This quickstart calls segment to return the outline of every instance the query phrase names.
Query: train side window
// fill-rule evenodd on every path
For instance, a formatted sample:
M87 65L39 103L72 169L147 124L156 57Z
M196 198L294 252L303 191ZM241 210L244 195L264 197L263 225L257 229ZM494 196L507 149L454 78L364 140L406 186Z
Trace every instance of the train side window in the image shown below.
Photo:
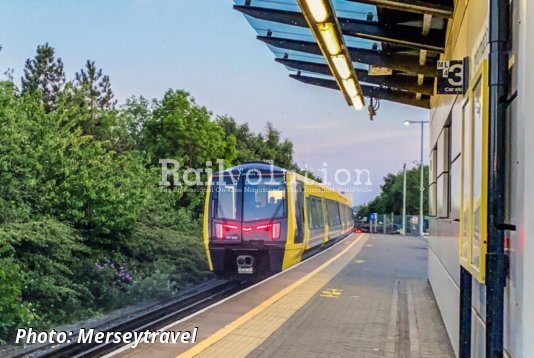
M312 211L313 218L314 222L313 228L316 229L319 227L320 223L319 216L316 199L312 197L311 199Z
M313 201L311 197L307 197L306 199L307 215L308 221L308 225L309 229L314 229L314 222L313 211L313 207L312 203Z
M338 203L331 200L330 199L327 203L328 214L329 220L329 225L333 226L342 224L341 223L340 219L341 220L340 216Z
M333 226L334 224L334 219L332 209L331 201L327 199L326 206L328 217L328 222L329 226Z
M317 213L318 219L318 226L319 228L323 228L324 226L324 216L322 204L322 199L320 198L314 198L315 200Z
M295 236L294 243L302 243L304 239L304 184L298 180L296 183L295 208L296 223L295 232Z
M326 199L322 199L321 202L321 209L324 214L323 213L324 219L324 225L328 224L329 226L329 215L328 208L327 203L328 205L328 200Z
M336 202L331 201L330 203L331 209L330 209L332 213L332 225L334 225L334 226L338 224L338 213L336 212L335 203Z
M322 199L314 196L307 197L307 202L309 222L309 228L313 229L324 228L324 217Z

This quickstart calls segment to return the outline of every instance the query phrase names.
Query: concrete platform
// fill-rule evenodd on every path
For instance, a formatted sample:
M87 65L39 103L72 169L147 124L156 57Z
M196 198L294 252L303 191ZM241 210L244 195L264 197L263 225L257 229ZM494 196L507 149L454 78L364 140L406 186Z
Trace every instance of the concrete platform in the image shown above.
M427 242L418 238L367 234L348 238L328 251L294 268L231 298L220 304L174 325L165 330L188 330L199 326L199 336L196 345L170 344L145 344L135 349L125 348L117 356L132 357L253 357L454 357L453 352L427 280Z
M301 309L297 312L271 336L251 353L252 357L454 357L453 352L427 280L427 243L421 239L412 237L373 235L359 255L353 260Z

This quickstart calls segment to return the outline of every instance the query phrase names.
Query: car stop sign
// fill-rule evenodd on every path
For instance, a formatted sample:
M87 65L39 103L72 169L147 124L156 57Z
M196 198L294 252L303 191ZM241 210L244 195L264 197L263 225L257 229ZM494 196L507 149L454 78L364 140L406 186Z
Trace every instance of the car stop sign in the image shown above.
M437 94L452 95L463 94L465 85L464 77L465 75L465 60L451 60L447 61L438 61L437 66L438 73L437 84Z

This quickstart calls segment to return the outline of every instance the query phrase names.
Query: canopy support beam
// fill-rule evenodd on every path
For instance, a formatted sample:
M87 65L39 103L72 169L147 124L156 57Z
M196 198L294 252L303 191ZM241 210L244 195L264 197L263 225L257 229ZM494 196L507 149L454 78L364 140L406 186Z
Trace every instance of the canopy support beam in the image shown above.
M397 74L381 76L368 75L368 71L364 70L356 69L356 73L360 81L367 83L404 90L415 93L419 93L431 96L434 90L434 81L426 77L421 85L418 84L418 76L413 76L401 75ZM276 58L275 61L296 70L311 72L323 75L332 75L327 65L318 63L296 60Z
M430 109L430 100L428 96L422 96L421 99L417 99L415 94L411 92L402 91L386 88L363 85L361 86L364 97L373 97L378 99L385 100L417 107L426 109ZM290 77L304 83L327 88L339 90L338 84L334 80L291 74Z
M454 9L453 6L444 4L433 3L421 0L347 0L349 1L367 4L389 9L423 14L427 14L438 17L447 18L453 18Z
M426 65L420 65L418 56L402 54L386 54L380 51L360 48L349 47L348 50L353 61L365 64L385 67L407 73L420 74L430 77L437 77L437 70L435 66ZM258 40L275 47L288 50L297 51L322 56L322 54L316 42L280 38L269 36L257 36Z

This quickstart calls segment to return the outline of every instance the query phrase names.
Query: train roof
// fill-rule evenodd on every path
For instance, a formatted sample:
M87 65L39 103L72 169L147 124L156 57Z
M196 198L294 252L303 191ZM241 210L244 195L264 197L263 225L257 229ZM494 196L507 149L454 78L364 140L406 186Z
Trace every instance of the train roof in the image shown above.
M251 170L258 171L263 174L263 173L267 173L282 174L288 172L286 169L267 163L263 162L248 162L244 163L214 174L215 176L219 175L232 174L236 175L240 173L246 173Z
M277 174L294 173L294 175L308 185L314 185L320 188L326 192L330 192L335 193L340 197L342 201L351 202L344 195L337 190L329 186L319 182L295 172L264 162L247 162L242 164L232 167L220 172L212 174L216 177L227 175L237 176L242 174L246 175L247 172L251 170L258 171L263 174Z

